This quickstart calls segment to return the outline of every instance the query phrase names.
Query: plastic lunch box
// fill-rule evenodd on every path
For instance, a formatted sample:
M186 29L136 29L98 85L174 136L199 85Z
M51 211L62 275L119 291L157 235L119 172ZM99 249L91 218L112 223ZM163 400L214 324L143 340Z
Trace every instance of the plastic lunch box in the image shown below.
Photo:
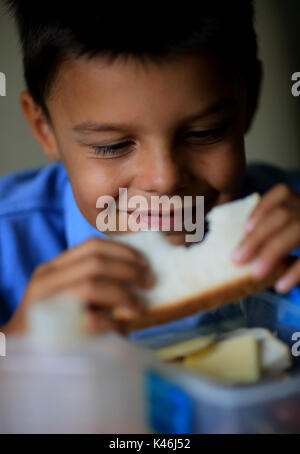
M42 351L39 346L26 343L23 338L11 340L7 347L7 356L0 359L0 433L166 433L171 434L190 433L300 433L300 369L296 357L293 369L279 378L261 382L255 385L226 387L204 379L200 376L185 372L183 368L158 361L151 352L117 336L109 335L68 347ZM218 319L208 316L200 326L184 331L172 328L168 333L143 338L138 341L151 349L210 332L223 332L243 326L262 326L267 327L292 346L297 355L297 342L291 338L300 328L300 294L296 289L289 295L290 301L269 291L263 292L247 298L240 303L232 304L221 309Z
M265 380L253 385L233 386L226 386L204 379L198 375L185 372L180 366L160 362L154 366L149 367L144 374L144 384L148 421L153 430L158 433L217 433L300 433L300 342L296 342L300 337L300 291L296 288L284 298L270 290L248 297L239 303L225 307L224 318L213 324L206 324L197 327L192 330L172 332L159 336L143 339L142 343L153 349L213 331L222 332L244 326L268 328L292 348L294 365L291 370L277 378Z

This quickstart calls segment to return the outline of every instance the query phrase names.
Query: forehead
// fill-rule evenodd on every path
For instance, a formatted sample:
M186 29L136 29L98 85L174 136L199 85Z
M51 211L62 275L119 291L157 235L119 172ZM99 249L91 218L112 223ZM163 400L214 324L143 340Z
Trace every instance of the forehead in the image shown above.
M238 98L240 91L240 83L235 74L214 56L206 53L199 53L166 60L158 63L151 60L139 60L133 57L117 57L113 62L104 57L86 58L66 61L61 65L57 76L53 84L48 101L49 110L65 116L70 123L96 119L103 117L107 122L116 120L123 121L128 120L142 123L146 120L160 122L162 118L178 117L190 114L192 109L209 109L210 105L216 104L226 97Z

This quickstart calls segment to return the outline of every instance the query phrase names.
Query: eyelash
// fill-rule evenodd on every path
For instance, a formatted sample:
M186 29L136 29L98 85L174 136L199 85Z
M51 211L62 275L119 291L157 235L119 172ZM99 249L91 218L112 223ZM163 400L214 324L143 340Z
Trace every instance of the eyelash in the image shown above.
M125 147L131 144L131 142L124 142L112 145L100 146L92 146L95 155L108 156L112 156L116 157L124 154L124 151L122 151Z
M119 156L124 155L124 150L127 146L131 145L131 142L121 142L121 143L103 146L92 146L93 151L95 155L108 156L118 157ZM228 125L227 123L219 128L214 129L205 131L196 131L192 133L188 134L188 136L194 136L195 138L206 139L211 137L213 141L214 140L219 138L226 132ZM208 143L213 143L212 141Z
M220 139L226 134L232 123L231 119L227 121L224 124L217 128L209 130L200 131L196 131L187 135L194 135L196 138L201 139L207 140L208 141L204 142L205 145L209 145L214 143Z

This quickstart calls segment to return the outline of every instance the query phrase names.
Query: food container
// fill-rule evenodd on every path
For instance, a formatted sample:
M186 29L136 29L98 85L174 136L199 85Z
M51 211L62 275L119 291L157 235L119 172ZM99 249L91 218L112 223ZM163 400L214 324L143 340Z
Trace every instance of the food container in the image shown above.
M147 355L126 341L115 335L104 335L70 345L43 347L23 338L8 339L6 357L0 357L0 434L54 433L59 434L128 433L133 434L150 432L144 417L144 398L142 382L142 374Z
M155 358L151 350L196 336L233 330L240 327L251 326L268 328L293 348L294 353L298 354L297 340L293 336L300 328L300 306L295 294L291 294L292 302L269 291L265 291L234 304L226 306L214 313L202 313L196 326L192 324L183 330L180 323L174 322L169 325L169 331L164 332L158 327L154 330L145 330L130 341L115 335L106 335L62 345L58 342L51 346L41 346L28 339L20 338L8 339L6 357L0 357L0 433L163 433L178 434L201 433L300 433L300 370L297 356L292 370L276 378L265 380L253 385L235 386L221 385L190 372L177 365L164 363Z
M294 293L285 298L271 291L265 291L246 298L240 303L224 307L224 319L220 318L213 323L202 323L190 330L172 332L150 337L145 336L140 342L153 349L211 332L221 332L242 326L268 328L291 347L293 353L294 365L289 371L275 378L264 379L255 384L234 386L221 385L198 374L186 371L182 366L159 361L143 373L148 421L153 430L158 433L235 433L248 433L252 434L265 433L300 433L300 367L299 363L300 343L296 341L300 338L300 305Z

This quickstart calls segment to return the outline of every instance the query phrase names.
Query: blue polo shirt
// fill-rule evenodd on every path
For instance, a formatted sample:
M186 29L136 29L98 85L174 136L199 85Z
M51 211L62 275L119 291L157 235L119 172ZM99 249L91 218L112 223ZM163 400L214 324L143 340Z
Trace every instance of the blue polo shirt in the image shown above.
M53 163L45 166L13 173L0 178L0 326L4 325L12 316L20 301L32 273L37 266L52 259L63 251L76 245L93 236L103 238L107 237L87 222L80 212L76 204L68 177L62 163ZM252 164L247 167L247 173L241 197L256 191L262 194L275 184L282 182L289 184L300 194L300 173L285 171L276 167L265 164ZM201 315L189 317L155 328L161 332L166 327L188 326L195 325Z

